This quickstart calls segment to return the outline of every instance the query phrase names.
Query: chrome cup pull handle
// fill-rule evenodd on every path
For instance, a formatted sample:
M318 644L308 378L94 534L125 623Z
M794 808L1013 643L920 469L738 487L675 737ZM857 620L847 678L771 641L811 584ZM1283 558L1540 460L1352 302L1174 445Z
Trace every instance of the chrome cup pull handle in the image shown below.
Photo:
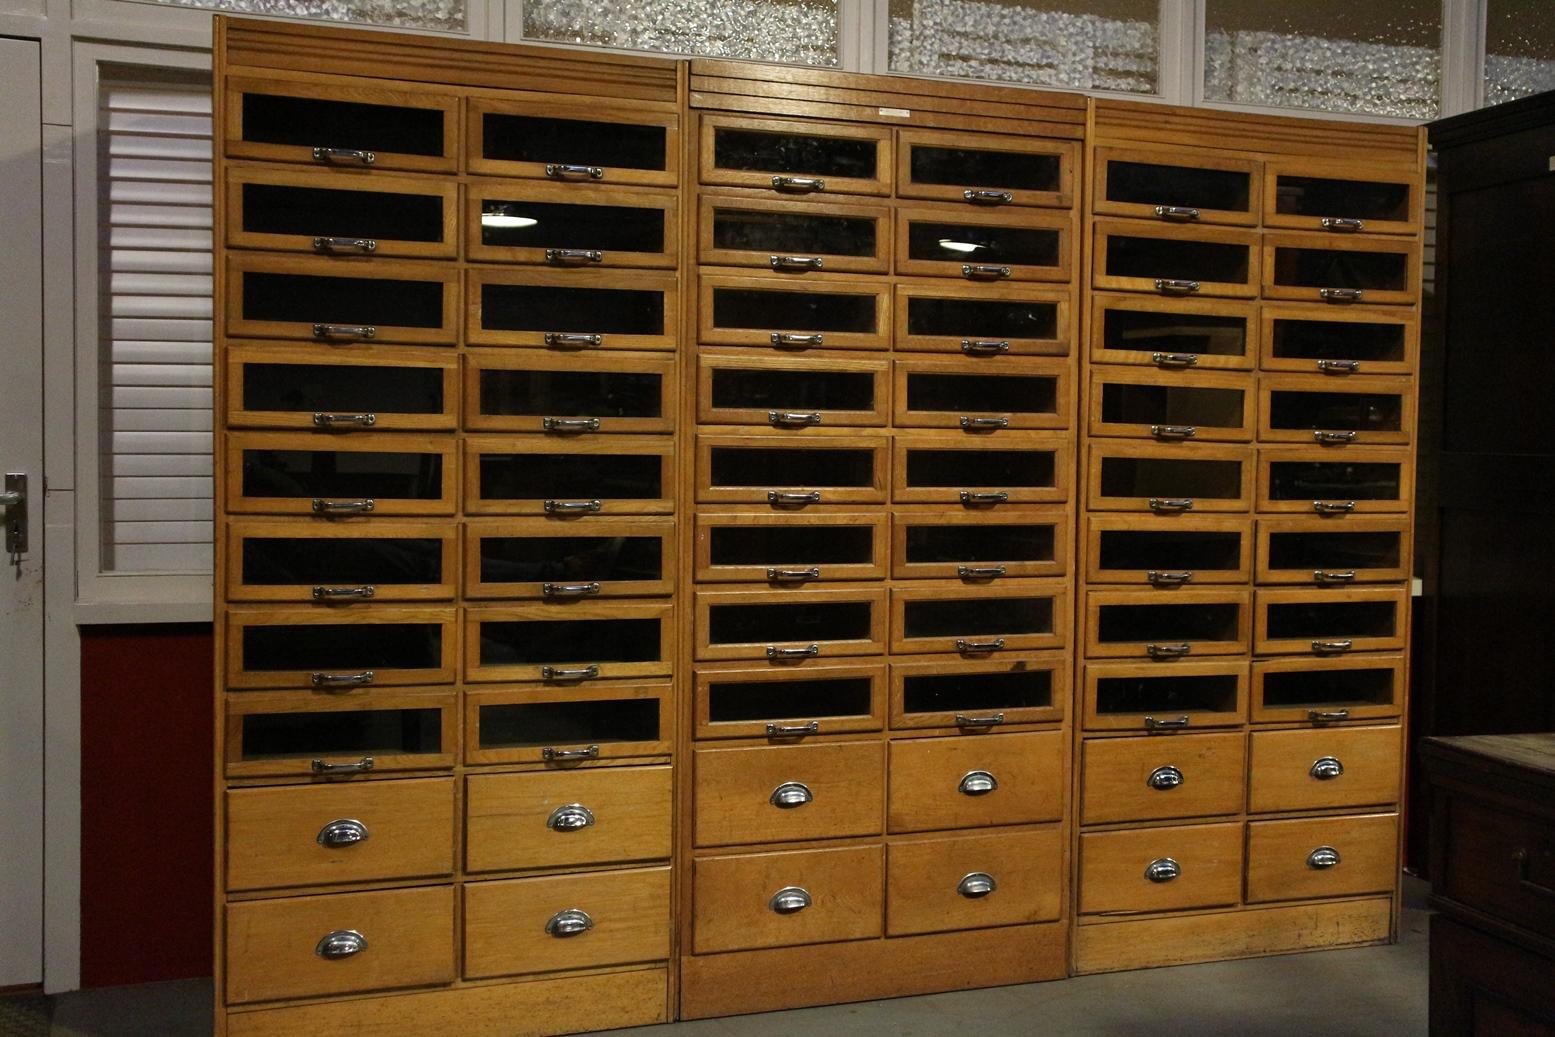
M369 513L375 510L376 505L374 499L339 500L316 498L311 500L311 509L314 513L325 514L358 513Z
M822 178L804 177L785 175L776 175L771 177L771 186L776 190L800 193L811 193L825 191L827 182Z
M769 264L772 269L778 271L817 271L824 269L824 260L820 257L789 255L769 255Z
M1183 295L1199 292L1202 284L1197 280L1160 278L1153 281L1154 289L1162 294Z
M960 502L964 505L976 505L1006 503L1009 499L1009 493L1005 491L977 491L961 490L958 495Z
M998 789L999 783L995 775L986 770L974 770L963 775L958 784L958 791L962 794L974 797L986 795Z
M599 263L603 261L603 254L600 250L567 248L546 248L544 252L544 258L547 263L560 266L580 266Z
M1152 512L1163 513L1185 512L1193 509L1195 501L1191 498L1157 498L1153 497L1147 499L1147 506Z
M546 827L550 830L560 832L578 831L595 825L596 819L592 811L581 803L572 803L556 807L547 818Z
M1172 353L1152 352L1151 361L1159 367L1168 368L1182 368L1195 366L1198 362L1198 355L1189 353Z
M367 773L374 769L374 758L370 756L363 756L357 761L334 763L318 758L311 759L310 766L312 773L321 775L332 774Z
M1320 220L1320 226L1325 230L1345 232L1357 232L1363 230L1365 226L1364 220L1357 218L1325 217Z
M1364 291L1360 289L1346 288L1324 288L1319 290L1319 298L1327 302L1358 302L1364 299Z
M1343 764L1336 756L1324 756L1315 761L1309 769L1310 777L1320 781L1330 781L1341 777L1345 771Z
M766 723L766 734L770 737L794 737L818 733L820 729L818 721L812 720L804 723L788 725L772 722Z
M590 759L598 759L600 755L600 747L597 744L575 749L568 749L552 747L543 747L541 756L544 761L560 761Z
M1004 416L960 416L959 421L960 427L967 429L1000 429L1009 427L1010 419Z
M369 412L346 413L340 412L315 412L312 416L313 425L320 428L360 427L367 428L376 425L376 414Z
M1313 575L1314 582L1318 584L1340 584L1354 582L1357 576L1356 570L1314 570Z
M1313 430L1313 436L1315 441L1320 444L1327 445L1335 445L1352 443L1357 439L1357 431L1341 431Z
M963 353L969 355L992 355L1007 354L1011 348L1011 343L1007 340L991 340L963 339L960 343L960 348Z
M819 503L822 499L822 491L786 491L768 490L766 496L769 503L778 506L801 506L813 503Z
M1144 719L1144 726L1150 731L1165 730L1179 730L1189 727L1192 719L1187 715L1181 715L1171 718L1160 718L1146 715Z
M1146 574L1148 583L1157 587L1176 587L1181 586L1192 581L1194 577L1193 571L1167 571L1149 570Z
M1004 649L1006 645L1006 638L1000 637L991 640L981 641L958 639L954 641L955 650L962 654L979 654L988 653Z
M968 580L981 579L993 579L1003 577L1008 573L1006 565L978 566L959 565L957 571L958 577Z
M318 941L315 947L315 955L326 960L339 960L349 958L367 950L368 942L365 936L358 930L335 930L328 933Z
M325 323L314 323L312 327L312 336L317 339L332 340L373 340L378 332L376 326L366 325L352 325Z
M568 180L596 181L604 178L604 169L596 166L554 163L547 163L544 168L545 175L553 179Z
M377 250L378 244L376 240L365 238L335 237L322 236L312 238L312 248L316 253L327 254L372 254Z
M788 781L780 784L773 789L769 796L769 803L776 808L786 810L799 808L813 801L814 797L810 788L802 782Z
M1184 425L1151 425L1149 430L1151 435L1158 440L1183 440L1195 437L1197 432L1196 426Z
M591 664L586 666L573 668L557 667L547 665L541 667L541 676L544 681L580 681L596 679L601 675L598 665Z
M769 411L767 417L769 424L778 427L813 426L822 424L823 416L821 412L815 411L806 412L794 411Z
M1320 870L1325 870L1341 864L1341 856L1335 847L1325 845L1316 848L1307 856L1307 863L1309 867Z
M576 501L565 501L548 499L543 502L543 509L547 514L566 513L598 513L602 508L602 503L599 499Z
M821 579L821 571L819 567L796 568L789 568L767 567L766 572L767 580L773 582L807 582Z
M1014 194L1009 191L989 189L967 189L962 192L964 200L973 204L990 205L1001 205L1014 203Z
M310 674L310 685L315 688L333 688L365 686L373 684L375 679L375 671L360 671L352 673L338 673L314 672Z
M1315 709L1309 709L1306 714L1309 721L1317 723L1327 723L1348 720L1351 712L1347 709L1341 709L1328 711Z
M767 646L765 650L766 657L770 659L784 659L814 657L820 655L820 645L814 643L807 646L793 647Z
M809 892L802 888L790 886L779 890L773 894L768 903L769 909L778 914L793 914L811 906L813 900Z
M598 431L602 425L598 417L578 418L566 418L550 416L544 416L541 423L543 431L562 432L568 433Z
M1356 501L1312 501L1312 507L1315 512L1326 515L1350 513L1356 511Z
M1154 214L1161 219L1173 221L1193 221L1200 219L1201 213L1199 209L1185 206L1163 205L1154 206Z
M1180 769L1172 765L1166 765L1155 768L1147 779L1147 785L1152 789L1160 791L1169 791L1181 786L1185 780L1185 776Z
M1010 278L1013 270L1008 266L992 264L963 264L960 269L963 277L970 280L997 280Z
M1154 643L1146 645L1146 655L1152 659L1172 659L1184 657L1190 655L1193 647L1188 643L1181 643L1165 644Z
M996 881L991 874L984 872L972 872L964 876L958 883L956 889L957 893L968 899L978 899L989 895L997 889Z
M578 936L588 932L595 926L590 915L582 909L571 908L557 912L545 923L544 932L554 937L563 938Z
M541 583L542 595L549 598L576 597L598 595L601 591L601 584L597 582L585 582L581 583Z
M818 347L824 345L824 335L820 333L805 333L773 332L769 337L772 346L782 348L795 348Z
M365 841L370 834L366 825L356 819L338 819L325 824L316 835L316 841L319 845L329 848L342 848L352 846Z
M1181 875L1181 867L1177 861L1171 858L1159 858L1150 862L1145 870L1144 875L1150 882L1160 884L1172 881Z
M1320 655L1328 655L1345 653L1353 649L1354 645L1353 639L1336 639L1334 640L1315 640L1311 642L1310 647L1313 652Z
M311 587L311 596L314 600L325 601L352 600L361 600L372 599L375 595L376 591L374 586L367 585L351 586L327 586L319 585Z
M376 154L369 150L329 147L312 147L312 156L315 161L328 163L345 162L354 162L364 166L373 165L376 161Z
M1360 362L1355 360L1335 360L1321 359L1316 361L1316 366L1319 371L1331 374L1346 374L1355 373L1360 370Z
M972 716L964 714L955 714L955 725L960 728L974 728L998 726L1005 723L1005 714L1002 712L980 716Z
M603 335L592 333L545 332L542 338L544 345L553 348L596 348L601 346L603 341Z

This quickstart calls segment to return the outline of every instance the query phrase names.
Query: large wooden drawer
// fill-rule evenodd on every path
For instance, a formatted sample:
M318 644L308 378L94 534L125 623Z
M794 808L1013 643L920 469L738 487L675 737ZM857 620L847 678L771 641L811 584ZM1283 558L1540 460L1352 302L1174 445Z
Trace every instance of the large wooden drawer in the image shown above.
M1244 801L1245 735L1236 732L1098 739L1084 741L1081 818L1084 824L1183 818L1240 813Z
M744 115L708 114L701 116L698 152L700 182L705 185L760 188L777 196L804 196L840 194L890 195L893 169L890 127L805 120L755 118Z
M879 742L845 742L809 745L696 750L694 754L695 840L698 846L748 844L878 834L881 829L884 792L884 744Z
M887 206L821 203L795 204L789 199L761 197L744 191L704 191L699 194L698 259L701 265L766 268L800 278L811 272L858 273L887 273L891 258L891 213Z
M1075 202L1075 180L1079 158L1077 144L1047 139L916 129L902 129L897 136L896 193L898 198L918 198L980 206L1007 205L1069 207Z
M306 171L290 168L232 166L226 178L226 237L228 247L331 254L453 259L459 250L456 205L458 186L453 180L370 175L357 171Z
M1136 294L1094 292L1088 334L1089 359L1093 364L1151 366L1163 371L1183 373L1200 370L1250 370L1256 362L1259 332L1255 302L1238 300L1154 298Z
M895 349L900 352L950 353L991 362L1002 356L1063 356L1069 353L1072 334L1070 292L1065 289L1034 284L970 289L931 282L898 284L895 288ZM1003 366L995 361L989 369L997 371Z
M595 188L621 185L676 186L679 175L679 117L673 110L663 111L660 106L626 107L579 96L575 105L557 104L557 93L494 97L474 94L466 102L466 166L471 173L548 180L569 185L586 199Z
M883 279L817 279L808 275L798 281L776 273L761 276L707 275L699 277L698 338L703 344L766 347L784 352L823 349L881 350L889 347L891 331L890 284Z
M333 257L301 257L232 252L227 257L223 314L226 333L232 337L299 339L329 343L367 341L405 344L452 345L456 342L460 273L456 266L444 263Z
M1250 822L1247 827L1247 901L1252 903L1390 892L1399 881L1398 850L1398 814Z
M694 861L694 887L692 951L697 954L864 939L882 935L884 907L884 846L870 846L703 858Z
M674 660L674 622L669 602L634 601L543 601L520 605L471 605L464 610L465 630L464 676L467 681L527 681L572 682L615 677L656 677L671 674Z
M1419 170L1406 168L1383 174L1375 165L1351 165L1295 158L1272 161L1266 166L1264 224L1269 227L1285 227L1342 234L1402 233L1416 235L1423 219L1425 194Z
M695 681L695 733L697 738L754 737L791 741L812 735L878 731L884 726L886 690L886 666L882 663L870 665L807 665L795 674L777 666L734 663L698 666Z
M229 520L227 534L226 596L229 601L413 601L454 599L458 582L458 528L451 522L397 522L366 517L324 523L309 519Z
M470 688L464 696L466 741L465 759L468 764L539 763L571 771L580 761L627 759L668 756L672 745L673 716L669 682L638 683L607 680L595 686L579 686L584 678L557 677L557 686L519 686L489 690Z
M1396 804L1400 796L1402 741L1399 727L1348 727L1254 732L1251 737L1249 810L1253 812L1290 811Z
M1253 564L1252 522L1242 517L1181 516L1168 523L1148 523L1135 516L1092 514L1086 517L1084 528L1085 573L1089 583L1146 585L1171 590L1186 584L1243 584L1249 582Z
M1191 728L1239 726L1245 722L1248 664L1240 658L1205 661L1178 661L1164 667L1155 662L1131 663L1090 663L1084 669L1083 723L1086 730L1154 731L1161 723Z
M546 265L561 268L674 268L679 258L677 193L638 188L582 187L571 184L542 184L495 180L470 180L465 187L465 256L472 260Z
M891 833L1056 821L1062 817L1065 786L1066 736L1062 731L897 740L890 742L887 829Z
M1212 907L1236 904L1241 897L1243 864L1243 824L1239 822L1088 833L1080 838L1079 911L1083 914L1122 914Z
M1405 682L1405 668L1403 656L1363 654L1336 658L1296 658L1261 660L1252 665L1252 720L1256 722L1303 721L1315 724L1330 724L1345 721L1382 719L1399 715Z
M225 680L228 688L341 688L369 686L452 683L458 652L454 608L348 605L231 608L227 612Z
M457 468L452 435L358 432L337 436L305 432L234 432L226 435L226 510L230 513L288 514L333 517L349 515L452 515L456 504Z
M678 343L679 294L677 277L671 272L612 270L556 270L507 266L471 266L466 277L466 342L473 346L543 347L569 352L592 349L673 351Z
M325 687L312 691L240 691L227 696L224 739L224 767L227 778L340 776L391 771L441 770L451 768L458 758L459 732L455 694L452 686L440 690L358 687Z
M1040 830L894 842L887 849L886 933L893 936L1050 921L1059 918L1065 882L1063 839L1057 825Z
M1070 524L1068 512L1061 506L1052 508L1006 509L970 509L952 512L939 508L895 510L892 515L891 575L897 579L934 578L957 578L973 584L1010 577L1042 577L1063 575L1067 564Z
M1458 787L1459 774L1451 774L1455 785L1445 788L1437 775L1434 796L1446 799L1445 818L1439 809L1436 822L1448 836L1442 839L1446 847L1433 860L1433 884L1438 894L1544 938L1555 931L1555 832L1548 818L1505 808L1489 799L1501 800L1521 789L1536 789L1538 785L1517 783L1506 777L1505 764L1497 763L1494 771L1476 755L1466 764L1453 760L1453 767L1475 767L1484 797ZM1443 767L1446 775L1445 766L1433 758L1431 768Z
M382 347L369 343L336 344L323 353L314 345L229 341L227 345L225 406L228 429L267 428L349 432L364 429L379 431L453 431L459 422L458 356L450 349Z
M895 273L899 274L964 279L975 282L1033 281L1068 282L1074 274L1075 260L1074 220L1068 213L1047 213L1033 210L993 212L923 205L896 209Z
M994 652L1051 649L1064 646L1068 640L1069 598L1064 580L998 580L988 584L953 581L922 581L891 588L892 627L891 646L893 653L934 652L980 658Z

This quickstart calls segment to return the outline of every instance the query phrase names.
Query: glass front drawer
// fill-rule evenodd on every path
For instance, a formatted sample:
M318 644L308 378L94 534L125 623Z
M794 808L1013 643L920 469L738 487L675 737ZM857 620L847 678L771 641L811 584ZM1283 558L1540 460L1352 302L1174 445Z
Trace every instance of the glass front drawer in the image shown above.
M695 683L695 734L696 738L751 737L793 743L813 734L830 734L881 730L884 723L887 677L886 665L844 665L807 667L795 675L773 667L753 668L736 664L697 668Z
M793 275L826 271L868 273L885 273L890 266L891 211L886 207L811 203L799 207L790 200L732 194L728 196L704 193L700 196L698 258L703 265L757 266Z
M817 426L885 426L888 421L890 396L889 361L869 359L819 359L788 355L770 356L702 351L698 360L698 421L703 424L753 425L795 429Z
M665 676L672 671L674 654L674 623L670 604L567 601L549 601L513 606L483 605L465 608L464 679L471 682L534 682L575 684L599 678Z
M1329 375L1370 374L1412 374L1416 370L1419 336L1418 321L1407 311L1358 307L1332 308L1321 312L1305 306L1265 304L1262 310L1263 331L1260 367L1269 371L1318 372Z
M1061 651L1030 653L1000 653L974 658L945 658L892 660L891 725L893 730L935 728L975 731L1015 724L1059 722L1063 719L1069 698L1069 653Z
M1417 172L1380 173L1376 167L1344 167L1291 162L1271 162L1267 168L1265 211L1265 226L1347 233L1371 232L1392 233L1420 233L1423 221L1423 187Z
M980 359L1025 355L1066 356L1070 348L1070 294L1067 290L1038 287L987 287L971 292L930 285L902 283L895 287L896 350L911 352L947 352Z
M1093 591L1087 595L1085 653L1088 658L1129 658L1168 662L1191 656L1245 654L1249 649L1251 592L1232 589L1179 589L1165 595L1156 591Z
M226 179L226 240L229 247L340 255L365 255L420 258L454 258L458 251L456 203L457 183L431 180L322 171L282 170L260 166L229 168Z
M985 443L969 443L966 436L937 434L900 435L893 438L893 501L900 503L949 503L975 508L1010 503L1062 502L1069 498L1072 470L1069 437L1051 434L1027 433L1006 435Z
M1149 512L1165 517L1186 512L1237 512L1249 510L1252 498L1252 449L1215 446L1195 447L1190 455L1172 446L1151 443L1097 442L1089 447L1088 505L1091 510Z
M702 343L717 345L763 346L786 351L801 351L814 348L845 349L886 349L890 341L890 289L888 284L865 280L820 280L807 276L800 282L776 273L764 277L709 275L699 277L698 335Z
M1013 361L990 366L983 360L946 361L926 360L896 360L894 367L894 423L896 427L959 428L973 433L1012 429L1069 429L1072 419L1071 365L1066 361Z
M1408 590L1407 586L1336 589L1262 589L1257 592L1254 652L1262 654L1311 654L1323 656L1375 650L1398 650L1404 647L1408 615Z
M225 685L229 688L293 688L333 690L372 686L452 683L457 655L454 608L348 606L344 607L229 608L226 619Z
M234 432L226 435L227 510L231 513L273 513L312 514L324 517L364 514L401 515L451 515L454 510L455 463L453 437L371 432L339 437L307 433L268 433Z
M224 318L228 337L303 339L327 343L356 342L451 345L455 343L460 271L451 264L314 257L309 258L237 253L228 254Z
M647 109L613 110L607 105L568 107L549 99L541 101L508 100L475 95L466 100L469 173L547 179L579 186L581 194L591 185L631 184L673 187L678 184L680 146L677 113Z
M1131 216L1176 223L1210 223L1256 226L1260 215L1262 166L1254 161L1206 156L1186 159L1165 151L1139 151L1101 147L1095 151L1095 187L1092 210L1098 215Z
M670 595L675 585L674 523L671 519L591 517L571 522L549 518L471 519L465 524L464 593L467 598L542 598L550 600L602 597L646 597Z
M1335 456L1316 445L1304 447L1269 447L1259 450L1258 511L1303 513L1334 517L1351 513L1408 511L1413 497L1412 479L1414 466L1407 449L1352 447Z
M716 513L703 511L697 515L694 554L697 581L722 582L768 582L775 588L793 588L818 581L882 579L886 576L886 559L889 546L884 513L834 511L788 514L765 511L753 513Z
M1069 281L1074 274L1073 220L1066 215L1015 211L988 212L925 208L897 209L895 270L899 274L962 278L974 282L1025 281Z
M465 385L464 428L477 431L544 432L565 436L589 433L657 433L674 431L678 388L673 359L659 355L604 354L577 356L527 351L476 351L464 357Z
M1205 369L1250 370L1257 353L1258 326L1252 303L1226 300L1170 300L1094 292L1089 352L1091 362L1101 364L1151 365L1166 371L1191 371Z
M331 521L285 520L231 520L227 528L226 597L232 601L357 601L450 600L456 596L458 532L452 524L369 519Z
M1190 516L1181 516L1168 523L1143 525L1140 519L1130 516L1095 514L1086 518L1086 579L1090 583L1148 585L1168 589L1187 585L1249 583L1252 569L1252 529L1249 519Z
M791 591L776 597L769 587L753 589L698 591L695 596L695 651L697 660L754 659L784 666L801 666L797 674L809 671L802 664L815 657L879 655L886 651L886 594L883 589L860 587Z
M1322 659L1280 659L1257 661L1252 664L1252 721L1257 722L1304 722L1324 724L1398 716L1405 686L1405 664L1403 656L1365 654Z
M702 115L699 148L700 182L705 185L760 188L784 195L839 194L889 195L891 191L891 128L851 124L830 124L814 120L796 121L728 115Z
M1261 519L1258 524L1258 552L1257 579L1258 583L1333 584L1405 580L1411 575L1409 523L1401 518L1366 519L1356 518L1337 523L1325 518Z
M1153 226L1130 221L1096 220L1092 284L1097 289L1153 292L1168 296L1204 295L1243 298L1257 297L1260 280L1259 233L1234 229Z
M963 581L927 581L894 586L891 590L891 653L951 653L974 658L1005 652L1061 648L1067 643L1070 600L1066 583L1060 580L1001 580L991 584L970 584Z
M897 197L968 203L977 206L999 206L1003 205L1069 207L1075 202L1074 179L1079 156L1077 144L1020 137L911 129L898 132Z
M632 681L597 687L517 687L498 690L472 689L465 694L465 762L470 765L525 763L542 763L554 768L575 768L579 761L622 760L669 755L673 742L674 714L669 683Z
M510 181L473 181L466 184L465 228L467 257L471 260L542 264L557 267L629 267L672 268L678 263L679 208L676 192L644 189L580 188L569 185L517 184Z
M454 693L417 689L355 689L322 694L310 692L245 692L226 696L223 769L226 778L281 777L337 778L350 775L452 768L457 759L459 730Z
M1166 731L1194 728L1239 726L1245 722L1248 669L1246 661L1212 662L1182 662L1166 668L1149 663L1097 663L1085 665L1084 728L1089 731L1127 730ZM1162 775L1162 782L1171 781L1171 775Z
M823 429L815 429L799 443L784 431L762 435L698 436L696 459L697 497L698 502L763 503L780 508L798 508L817 503L875 503L885 501L888 459L886 450L891 440L883 435L822 436Z
M667 437L601 435L576 438L473 436L465 438L465 512L472 514L542 514L560 517L597 514L670 514L674 507L674 442Z
M332 346L324 356L315 348L229 342L227 349L227 421L230 428L309 428L335 432L367 428L382 430L453 430L458 422L457 359L446 350L387 349L367 344Z
M1089 435L1152 439L1163 443L1217 441L1248 442L1253 434L1253 400L1248 379L1240 374L1157 372L1145 371L1137 372L1095 372L1090 382Z
M1351 443L1407 445L1413 435L1415 390L1409 379L1371 377L1336 379L1323 375L1272 375L1260 381L1260 442L1315 442L1329 447Z
M1061 509L1000 509L954 512L933 508L921 510L897 510L893 515L892 578L956 578L968 581L985 581L1011 577L1038 577L1063 575L1066 567L1069 526L1068 515Z
M467 272L468 305L466 339L473 346L545 347L569 353L590 349L674 351L678 342L678 281L673 273L593 271L553 271L475 267Z
M1263 291L1264 298L1315 301L1337 304L1368 303L1408 304L1420 301L1419 243L1406 240L1364 239L1340 239L1328 234L1271 233L1264 238Z

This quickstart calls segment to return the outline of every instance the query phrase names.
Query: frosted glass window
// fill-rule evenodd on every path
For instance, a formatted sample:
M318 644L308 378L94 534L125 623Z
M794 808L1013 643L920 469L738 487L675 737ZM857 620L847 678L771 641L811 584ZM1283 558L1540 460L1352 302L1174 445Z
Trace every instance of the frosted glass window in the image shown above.
M839 27L838 0L525 0L522 6L524 38L538 41L723 58L771 61L835 68L839 60Z
M169 6L192 7L239 14L263 15L454 32L467 32L466 0L151 0Z
M1091 90L1154 94L1158 92L1159 0L889 0L889 63L891 71Z
M1492 105L1545 91L1555 90L1555 4L1548 0L1489 0L1486 28L1485 79L1485 104Z
M1385 3L1358 3L1354 0L1206 0L1205 98L1213 101L1426 119L1439 115L1441 70L1442 0L1389 0Z

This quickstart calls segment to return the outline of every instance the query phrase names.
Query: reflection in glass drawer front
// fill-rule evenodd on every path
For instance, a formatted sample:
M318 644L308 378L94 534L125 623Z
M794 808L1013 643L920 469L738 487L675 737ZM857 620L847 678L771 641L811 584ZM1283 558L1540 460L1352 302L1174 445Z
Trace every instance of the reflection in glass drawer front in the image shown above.
M502 249L567 249L603 252L616 259L615 253L657 254L665 252L665 212L663 206L645 206L544 202L498 195L492 190L483 190L480 202L480 244ZM560 263L566 260L546 257L548 262ZM589 257L578 257L581 262L590 262Z
M1155 426L1151 431L1158 438L1204 438L1203 433L1212 430L1243 430L1248 422L1244 415L1247 392L1241 388L1225 388L1183 384L1138 384L1110 380L1100 382L1101 398L1100 425ZM1092 428L1099 425L1093 413ZM1165 430L1192 430L1169 433Z
M1153 643L1236 642L1241 636L1243 606L1237 602L1213 602L1138 604L1100 604L1097 609L1096 641L1101 645L1116 645Z
M1296 501L1309 500L1330 501L1343 500L1396 501L1400 499L1402 474L1401 463L1291 460L1287 461L1272 460L1268 462L1269 495L1272 501Z
M865 487L873 486L875 451L868 449L826 448L818 442L808 447L736 447L712 446L710 452L710 482L712 486L741 487L796 486Z
M1331 531L1274 531L1269 534L1267 569L1341 573L1375 569L1396 570L1402 565L1402 531L1356 531L1348 529L1336 529Z
M928 368L917 368L906 372L906 410L909 420L914 412L952 412L965 415L996 413L1023 415L1055 415L1058 410L1058 377L1054 375L1031 375L1006 372L979 374L940 373Z
M1062 189L1063 159L1061 155L1018 151L1003 151L990 148L935 146L914 142L910 147L909 170L912 183L919 185L945 185L978 188L1000 188L1048 193Z
M1166 457L1103 456L1101 460L1100 494L1105 498L1148 498L1166 500L1236 500L1243 495L1242 462L1234 460L1196 460Z
M720 126L715 128L713 136L713 165L720 169L865 179L876 177L878 164L876 140L753 130Z
M1269 391L1266 424L1272 430L1326 431L1333 430L1358 433L1357 438L1375 442L1375 433L1404 433L1405 398L1402 392L1388 392L1324 391L1276 388Z
M1269 324L1268 358L1275 366L1318 370L1338 374L1394 369L1409 363L1411 327L1394 319L1319 320L1281 313L1266 314Z
M1390 638L1396 635L1398 627L1397 603L1390 600L1377 601L1319 601L1269 602L1266 607L1266 633L1269 640L1345 639L1354 638Z
M1409 257L1407 253L1287 247L1274 247L1272 283L1280 286L1340 289L1377 290L1399 292L1408 291Z
M1001 524L951 525L909 524L904 529L905 563L909 565L926 565L938 563L1006 563L1055 561L1055 530L1053 524L1034 522L1027 524Z
M664 496L662 482L663 461L658 454L594 454L577 452L527 453L509 454L483 453L479 455L480 499L484 501L578 499L607 498L617 500L658 500Z
M907 255L909 259L960 264L985 264L1054 267L1061 265L1061 232L1055 229L1003 226L910 218L907 222Z
M798 718L868 717L873 711L875 682L867 675L818 679L805 677L801 674L779 680L758 680L722 679L715 673L707 676L707 716L710 724L747 724ZM854 730L821 722L818 731Z
M560 745L643 742L658 742L660 738L660 698L604 698L572 701L486 703L479 704L478 745L479 750L511 749Z
M1277 176L1275 191L1276 214L1313 217L1314 226L1323 218L1351 221L1407 222L1410 218L1411 185L1407 183L1284 174ZM1365 229L1342 224L1328 229Z
M983 486L1052 488L1056 485L1056 463L1054 450L940 449L909 446L906 452L905 487L946 487Z
M1388 707L1395 704L1399 671L1397 663L1373 667L1349 668L1327 667L1263 672L1261 685L1262 691L1260 706L1265 711L1280 710L1315 711L1332 716L1341 709L1347 714L1365 707Z
M709 558L712 566L757 566L795 564L812 565L871 564L875 554L875 529L874 525L812 524L802 522L798 525L713 525L704 530L709 542Z
M874 216L850 216L794 211L769 211L765 209L742 209L732 201L712 205L711 243L714 249L745 252L858 257L872 258L877 254L880 220Z
M1209 673L1190 676L1152 673L1114 676L1098 676L1095 683L1095 711L1099 718L1148 714L1230 714L1230 722L1239 722L1241 677L1234 673ZM1202 724L1205 719L1194 717Z
M1099 548L1096 565L1101 575L1124 574L1137 578L1149 572L1163 575L1169 573L1188 573L1192 579L1222 571L1236 572L1243 569L1244 533L1236 530L1101 529L1098 534Z

